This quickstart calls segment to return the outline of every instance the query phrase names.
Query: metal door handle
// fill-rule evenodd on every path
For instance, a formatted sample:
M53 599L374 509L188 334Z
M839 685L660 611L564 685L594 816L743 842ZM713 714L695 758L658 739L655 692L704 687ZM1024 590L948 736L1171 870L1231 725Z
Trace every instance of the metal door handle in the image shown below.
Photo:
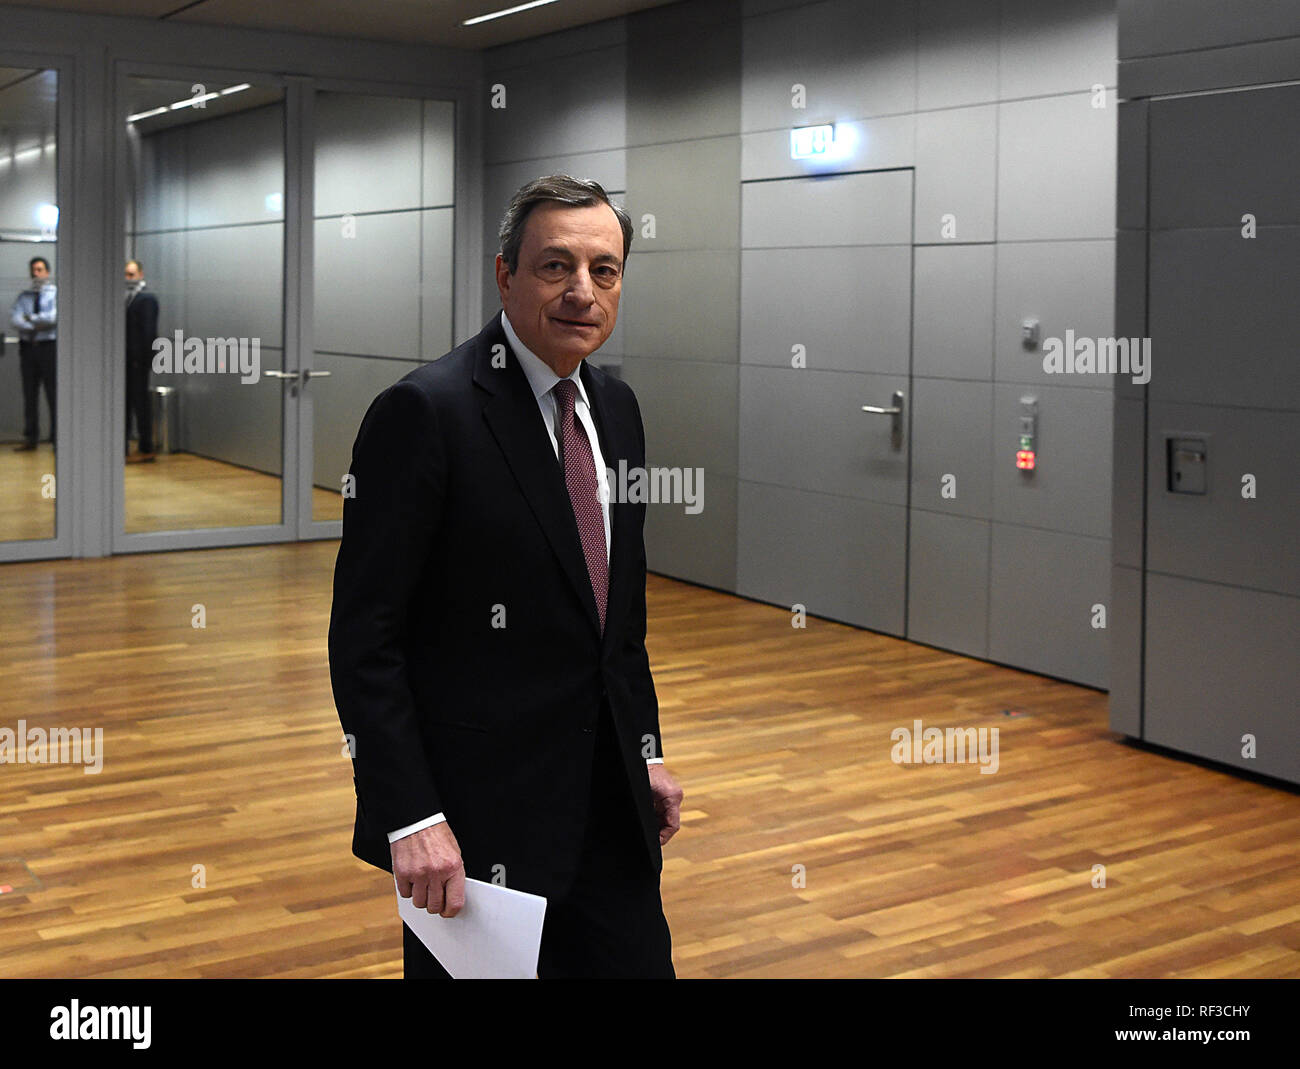
M307 379L318 377L328 377L332 375L332 372L325 370L326 371L316 370L308 370L303 373Z
M902 449L902 423L904 412L904 394L900 391L894 391L891 398L892 407L882 407L867 405L861 406L862 411L874 414L885 414L891 416L891 445L896 452Z
M297 372L286 372L278 370L264 370L261 375L272 378L283 379L290 379L295 380L299 377Z

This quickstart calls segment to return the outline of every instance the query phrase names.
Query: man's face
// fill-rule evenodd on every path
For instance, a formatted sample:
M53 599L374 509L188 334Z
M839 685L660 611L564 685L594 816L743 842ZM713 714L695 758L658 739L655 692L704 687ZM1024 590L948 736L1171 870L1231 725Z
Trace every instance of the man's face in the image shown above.
M138 280L142 277L139 266L133 262L129 262L125 268L125 281L134 281Z
M567 377L581 361L607 341L616 323L623 269L623 233L614 212L605 204L577 208L545 201L532 209L526 220L517 269L511 275L499 253L496 259L496 276L503 307L519 339L560 377Z
M48 278L49 274L48 268L44 262L39 261L30 265L30 274L33 279L43 279Z

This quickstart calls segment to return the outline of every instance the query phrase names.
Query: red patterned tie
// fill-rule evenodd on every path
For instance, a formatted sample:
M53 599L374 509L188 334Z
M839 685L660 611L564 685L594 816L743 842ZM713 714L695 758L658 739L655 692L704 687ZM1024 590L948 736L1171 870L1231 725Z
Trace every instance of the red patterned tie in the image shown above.
M575 414L576 386L571 379L562 379L553 387L558 407L558 428L565 480L579 533L596 604L602 633L605 625L608 591L608 565L602 509L598 494L598 485L592 448L587 434Z

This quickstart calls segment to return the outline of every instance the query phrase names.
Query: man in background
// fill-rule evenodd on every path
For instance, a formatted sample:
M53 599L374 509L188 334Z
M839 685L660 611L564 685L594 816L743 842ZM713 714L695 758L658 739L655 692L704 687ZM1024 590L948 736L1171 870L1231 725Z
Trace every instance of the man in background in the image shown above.
M19 452L35 450L39 442L39 393L43 385L50 414L50 442L56 442L56 349L57 289L51 277L48 260L38 256L29 260L30 286L19 294L11 308L11 323L18 337L24 412L24 442L15 448Z
M146 283L139 260L127 261L125 269L126 295L126 394L127 412L126 423L128 463L146 462L155 460L153 437L152 407L149 395L149 379L159 316L159 303L153 295L145 291ZM138 441L136 454L129 454L129 436L133 414Z

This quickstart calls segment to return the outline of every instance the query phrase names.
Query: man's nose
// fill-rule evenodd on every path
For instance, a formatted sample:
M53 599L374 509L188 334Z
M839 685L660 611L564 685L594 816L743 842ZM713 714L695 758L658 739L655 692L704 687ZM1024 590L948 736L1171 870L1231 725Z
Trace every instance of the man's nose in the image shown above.
M591 304L594 299L594 289L589 272L584 268L578 267L571 276L569 288L566 294L567 298L583 304Z

